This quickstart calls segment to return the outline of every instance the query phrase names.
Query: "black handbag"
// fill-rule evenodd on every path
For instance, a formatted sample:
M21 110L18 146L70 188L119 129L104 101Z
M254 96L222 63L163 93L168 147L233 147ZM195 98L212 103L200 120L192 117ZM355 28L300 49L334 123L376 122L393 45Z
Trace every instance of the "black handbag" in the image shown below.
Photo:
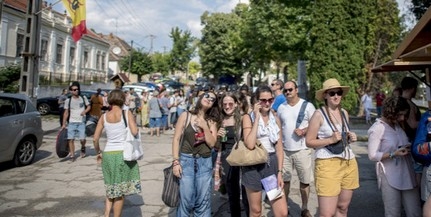
M173 166L171 163L171 165L163 170L164 175L164 179L162 195L162 200L165 204L167 206L172 207L176 207L179 205L180 199L179 180L173 173ZM187 125L187 123L189 118L189 114L187 111L187 115L182 134L180 140L179 146L182 144L184 136L184 131ZM180 147L179 148L180 151Z
M346 124L348 129L349 128L346 117L345 118L344 112L341 111L342 121L342 130L341 135L342 133L342 139L339 141L335 143L325 146L326 149L332 153L337 155L343 153L346 147L347 145L348 147L348 141L346 129ZM335 131L335 130L332 125L322 107L321 110L321 111L326 120L331 128L334 133Z

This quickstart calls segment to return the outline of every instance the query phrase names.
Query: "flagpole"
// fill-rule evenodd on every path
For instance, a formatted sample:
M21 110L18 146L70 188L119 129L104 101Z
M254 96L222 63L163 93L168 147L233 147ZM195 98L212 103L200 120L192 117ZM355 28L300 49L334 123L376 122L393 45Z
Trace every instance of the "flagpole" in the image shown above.
M58 0L57 2L53 3L48 7L46 7L35 13L35 15L39 14L39 13L43 12L43 11L53 7L55 5L62 1L63 0Z

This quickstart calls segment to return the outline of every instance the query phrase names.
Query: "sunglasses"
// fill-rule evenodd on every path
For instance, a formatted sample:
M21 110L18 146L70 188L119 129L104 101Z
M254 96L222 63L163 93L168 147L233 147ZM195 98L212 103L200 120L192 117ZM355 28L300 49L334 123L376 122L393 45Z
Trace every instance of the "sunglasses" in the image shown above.
M270 103L271 104L273 102L274 98L270 98L268 99L259 99L259 100L261 104L265 104Z
M342 96L343 94L343 90L338 90L340 91L329 91L328 93L330 97L336 96L334 95L337 94L338 96Z
M71 91L77 91L79 89L71 89Z
M234 103L230 102L228 103L223 103L223 107L233 107L234 105Z
M209 93L205 93L204 96L204 98L208 99L210 102L215 102L216 101L216 97L209 96L211 95Z
M272 83L271 86L273 86L278 85L276 83Z
M289 89L284 89L283 91L285 94L289 92L291 92L295 89L293 88L287 88Z

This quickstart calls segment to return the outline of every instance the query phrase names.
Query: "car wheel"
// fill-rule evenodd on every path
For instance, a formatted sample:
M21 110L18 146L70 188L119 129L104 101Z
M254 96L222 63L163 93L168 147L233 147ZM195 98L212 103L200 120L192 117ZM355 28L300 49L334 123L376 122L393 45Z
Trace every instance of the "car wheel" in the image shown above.
M49 113L50 111L50 106L48 104L44 103L38 105L38 110L41 115L45 115Z
M24 138L19 144L15 152L14 160L14 164L17 166L25 166L29 164L34 160L36 151L36 146L35 141L29 138Z

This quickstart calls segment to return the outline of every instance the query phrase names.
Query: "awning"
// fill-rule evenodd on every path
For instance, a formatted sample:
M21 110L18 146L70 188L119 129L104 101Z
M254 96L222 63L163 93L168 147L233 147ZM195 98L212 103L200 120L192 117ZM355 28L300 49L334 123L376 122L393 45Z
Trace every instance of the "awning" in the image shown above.
M394 53L391 61L387 62L372 69L372 72L399 71L403 71L422 70L426 68L431 68L431 7L430 7L407 36L405 38Z

